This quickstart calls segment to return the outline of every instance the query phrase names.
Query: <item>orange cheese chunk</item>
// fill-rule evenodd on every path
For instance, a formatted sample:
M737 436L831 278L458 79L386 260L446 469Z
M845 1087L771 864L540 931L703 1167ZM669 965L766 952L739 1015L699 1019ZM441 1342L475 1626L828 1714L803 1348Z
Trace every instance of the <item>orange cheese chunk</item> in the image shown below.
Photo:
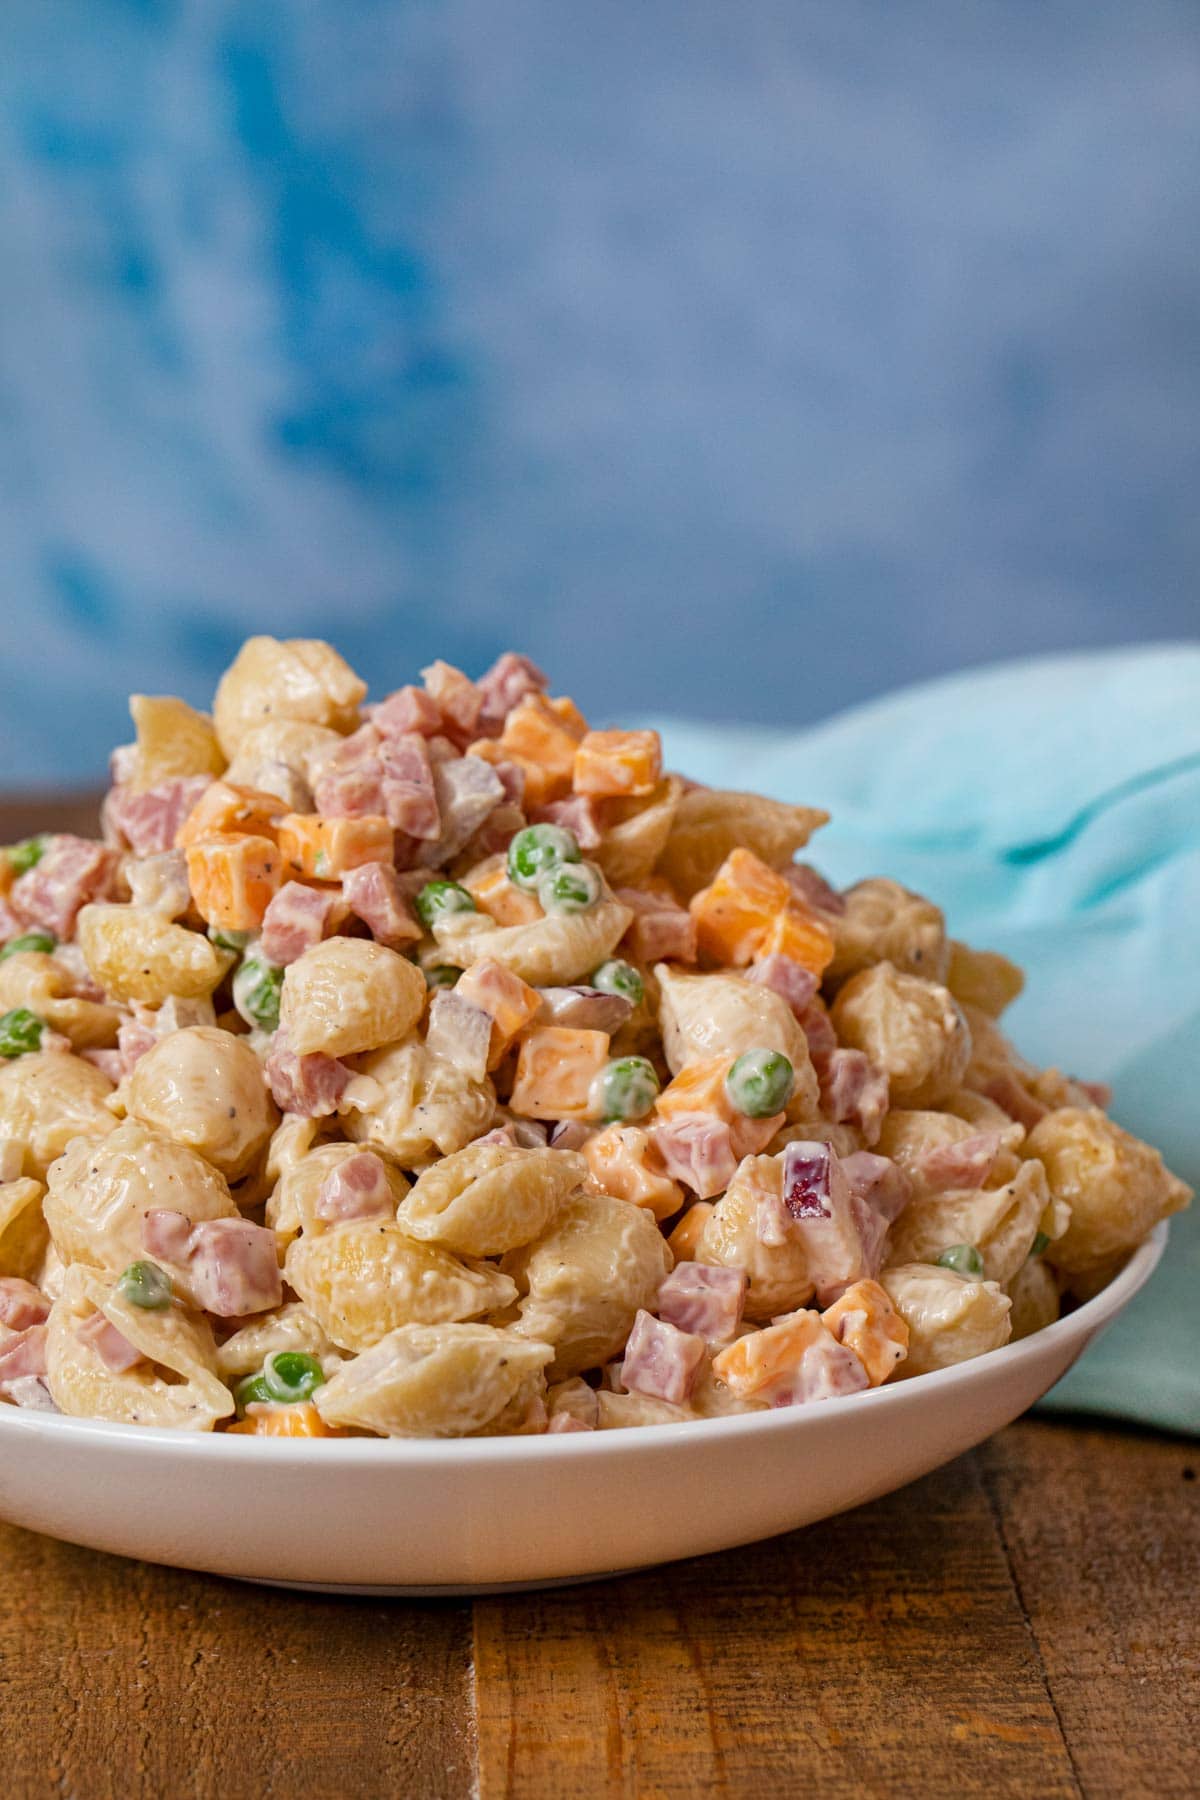
M527 766L525 802L527 808L545 804L554 799L565 797L571 790L577 740L572 730L543 696L536 694L525 697L509 714L499 743L508 757Z
M347 1435L340 1430L327 1425L312 1402L299 1402L291 1404L273 1406L255 1403L248 1411L245 1419L226 1428L232 1434L265 1435L292 1437L339 1437Z
M478 864L463 877L461 883L473 897L478 908L489 915L498 925L507 926L532 923L543 917L542 909L535 896L516 886L508 877L505 853L497 853Z
M682 1207L684 1200L683 1190L668 1174L647 1132L639 1127L613 1124L590 1138L582 1148L594 1181L603 1192L646 1208L659 1221L668 1218Z
M738 1159L761 1152L785 1123L785 1112L763 1118L751 1118L734 1107L724 1084L732 1061L727 1055L697 1060L686 1065L659 1095L656 1104L656 1117L670 1119L684 1114L711 1113L730 1126L731 1149Z
M864 1279L852 1284L821 1316L825 1326L837 1339L855 1352L866 1368L872 1387L884 1383L908 1353L909 1330L905 1321L896 1311L886 1291L874 1280Z
M828 1334L819 1313L801 1309L770 1326L741 1337L718 1353L713 1360L714 1374L740 1398L756 1396L776 1382L786 1379L797 1367L806 1350L827 1338Z
M502 1058L510 1043L538 1013L542 1001L538 992L496 959L485 956L469 966L456 985L458 994L488 1014L494 1021L489 1066L495 1066Z
M332 881L338 879L350 870L372 862L392 863L394 847L394 830L385 816L369 815L351 818L288 814L280 821L278 839L287 874L291 878L298 876Z
M834 940L825 925L812 914L799 907L794 902L773 917L755 954L765 956L776 953L789 957L820 978L832 960L834 953Z
M196 907L205 922L222 930L250 931L260 927L267 906L283 883L282 856L273 840L263 836L233 833L213 834L187 846L188 880Z
M594 1116L590 1085L609 1058L609 1037L605 1032L559 1027L533 1027L521 1038L515 1079L509 1103L512 1111L530 1118L588 1120Z
M661 741L657 732L652 730L622 731L589 731L576 750L573 771L573 785L576 793L595 798L620 798L643 797L652 793L661 779L662 767Z
M792 893L786 880L747 849L736 847L721 865L710 885L694 894L689 909L696 921L699 950L714 961L741 966L748 964L757 953L775 916L787 907Z
M676 1262L694 1260L705 1226L715 1210L715 1203L710 1201L695 1201L669 1235L667 1241Z
M277 825L286 808L279 796L220 780L211 783L176 833L176 847L187 848L193 843L216 834L241 833L274 839Z
M566 696L548 699L548 705L558 717L565 727L577 741L583 738L589 729L587 721L572 699Z

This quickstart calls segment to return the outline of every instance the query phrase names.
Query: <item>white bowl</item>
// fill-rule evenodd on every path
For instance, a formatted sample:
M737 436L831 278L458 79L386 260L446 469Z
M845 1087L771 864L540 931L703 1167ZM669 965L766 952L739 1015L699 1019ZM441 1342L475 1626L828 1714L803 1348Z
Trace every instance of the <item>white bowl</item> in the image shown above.
M808 1524L896 1489L958 1455L1017 1417L1053 1385L1144 1284L1162 1256L1167 1228L1159 1226L1102 1294L1036 1335L952 1368L847 1398L755 1415L593 1434L462 1440L287 1440L151 1429L64 1418L0 1405L0 1518L105 1552L245 1579L354 1592L405 1594L452 1593L580 1580L732 1547Z

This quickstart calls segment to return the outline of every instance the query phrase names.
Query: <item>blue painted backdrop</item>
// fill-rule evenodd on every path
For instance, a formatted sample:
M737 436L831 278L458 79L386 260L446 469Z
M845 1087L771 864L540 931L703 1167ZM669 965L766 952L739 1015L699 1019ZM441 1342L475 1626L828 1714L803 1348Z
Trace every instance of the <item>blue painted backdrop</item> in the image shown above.
M366 674L394 682L439 651L474 670L516 639L593 710L804 719L912 676L1020 650L1195 633L1200 542L1200 14L1191 0L925 0L909 7L867 0L148 0L5 0L0 10L0 562L3 585L0 770L4 784L96 776L132 686L205 698L225 657L249 628L335 635Z

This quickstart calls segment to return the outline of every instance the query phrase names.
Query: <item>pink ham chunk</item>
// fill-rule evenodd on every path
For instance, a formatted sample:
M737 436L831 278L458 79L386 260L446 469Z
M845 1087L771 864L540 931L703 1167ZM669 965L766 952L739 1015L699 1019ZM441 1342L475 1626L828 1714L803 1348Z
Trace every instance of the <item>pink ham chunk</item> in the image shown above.
M0 1348L0 1392L7 1383L23 1377L44 1376L47 1371L46 1353L47 1327L43 1322L31 1326L9 1337Z
M0 1381L0 1395L20 1408L50 1413L58 1413L59 1409L55 1404L45 1380L37 1375L15 1376L8 1381Z
M957 1141L935 1146L924 1152L919 1161L920 1176L926 1187L936 1192L981 1188L992 1170L1002 1145L1001 1133L987 1130Z
M798 1141L785 1146L781 1197L793 1221L792 1232L804 1242L809 1272L822 1307L831 1303L850 1283L877 1275L888 1222L854 1194L832 1145L822 1142Z
M423 932L408 902L399 876L393 867L381 862L365 863L346 872L342 880L343 897L350 909L368 928L377 941L391 948L399 948L420 938Z
M912 1197L912 1183L906 1172L891 1159L866 1151L859 1151L842 1159L842 1169L854 1195L871 1207L889 1224L898 1218Z
M596 849L602 842L602 829L597 814L596 803L586 796L576 796L551 802L532 810L529 816L532 823L550 823L570 830L583 851Z
M244 1219L220 1219L200 1223L192 1234L187 1276L195 1299L204 1310L218 1317L242 1317L271 1309L282 1302L282 1280L277 1258L277 1240L274 1232Z
M820 1060L819 1076L822 1114L833 1123L852 1123L859 1128L868 1143L874 1143L878 1137L889 1102L888 1077L873 1065L861 1050L838 1047Z
M139 793L127 786L115 786L107 795L101 815L107 836L110 832L139 858L173 850L178 830L210 784L209 775L170 777Z
M317 1052L301 1055L290 1049L284 1030L276 1032L264 1069L273 1098L281 1111L309 1117L327 1116L336 1112L353 1073L346 1065L325 1053Z
M121 1070L124 1075L130 1073L140 1058L153 1048L158 1040L155 1030L138 1019L129 1018L122 1021L118 1028L117 1046L121 1061Z
M430 1052L450 1063L471 1081L483 1081L487 1075L493 1022L491 1015L451 989L437 989L430 1000L426 1044Z
M330 1223L394 1216L395 1203L383 1161L372 1152L362 1151L338 1164L321 1184L315 1206L316 1217Z
M119 1049L84 1049L78 1053L83 1059L97 1068L115 1085L121 1080L126 1071L123 1057Z
M845 914L846 902L840 893L835 889L810 864L796 863L785 871L786 878L794 894L803 906L835 916Z
M435 699L424 689L411 684L400 687L371 711L371 722L382 738L389 739L413 733L429 738L442 731L442 712Z
M96 841L63 834L51 837L39 862L16 881L8 898L13 912L25 927L41 926L61 940L71 937L77 916L83 905L110 895L119 859L117 853Z
M263 916L260 948L264 957L275 965L286 966L321 942L329 926L338 898L331 890L319 890L290 880L283 885L270 901Z
M502 760L490 763L501 782L504 792L504 803L520 809L524 801L527 778L524 768L515 762Z
M670 895L636 888L619 888L615 896L636 914L623 940L636 960L650 964L662 960L695 962L697 954L697 924L695 918Z
M723 1343L732 1339L741 1320L747 1288L747 1277L744 1270L684 1261L678 1263L660 1285L657 1297L657 1310L660 1318L683 1332L697 1335L709 1344Z
M79 1341L94 1351L106 1368L114 1374L124 1374L145 1360L144 1356L105 1315L102 1311L96 1311L82 1324L76 1328L75 1335Z
M802 1012L798 1020L805 1034L813 1067L819 1075L828 1058L838 1049L836 1034L827 1010L820 998L814 998Z
M768 1400L773 1407L812 1403L859 1393L870 1387L870 1381L865 1366L852 1349L841 1343L830 1332L825 1332L808 1343L793 1369L758 1394L758 1398Z
M755 962L747 972L747 978L752 982L770 989L784 999L798 1020L802 1020L806 1010L818 992L819 984L817 976L792 958L780 953L773 953Z
M478 756L458 756L435 764L433 775L441 821L440 833L432 845L422 846L422 852L436 868L450 860L473 838L504 799L504 786L495 770Z
M170 1209L152 1208L143 1215L141 1230L142 1245L150 1257L158 1261L182 1265L187 1261L191 1246L192 1222L184 1213Z
M25 928L21 921L12 910L5 899L0 898L0 944L4 944L23 933Z
M385 812L382 788L383 772L378 753L379 737L373 724L366 724L321 756L311 771L311 786L317 811L327 817L360 817L368 814L379 815Z
M494 737L501 735L509 713L524 699L532 694L546 692L549 685L547 677L528 657L512 651L505 651L476 684L481 700L478 729L480 735Z
M407 836L419 840L432 840L438 838L441 828L441 819L429 751L426 739L415 732L380 740L379 752L383 809L390 823Z
M705 1339L655 1317L644 1309L639 1309L625 1348L621 1369L622 1383L626 1389L677 1404L684 1404L690 1395L706 1353Z
M685 1113L653 1127L650 1134L669 1175L689 1188L701 1199L711 1198L727 1189L737 1165L737 1158L733 1150L729 1124L710 1115L702 1113Z
M13 1332L21 1332L32 1326L42 1324L49 1315L50 1303L33 1284L17 1277L0 1277L0 1327Z
M484 700L476 684L454 666L439 660L421 671L427 692L437 704L441 714L443 732L464 746L475 737Z

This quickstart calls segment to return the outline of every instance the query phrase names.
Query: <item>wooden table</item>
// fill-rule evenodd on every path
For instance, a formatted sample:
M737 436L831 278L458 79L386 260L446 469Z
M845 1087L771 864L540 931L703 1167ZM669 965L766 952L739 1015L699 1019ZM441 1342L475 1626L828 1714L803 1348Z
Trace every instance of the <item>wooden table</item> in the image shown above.
M267 1800L371 1800L397 1796L532 1800L787 1795L1057 1797L1200 1796L1200 1665L1196 1620L1200 1581L1200 1446L1119 1430L1026 1420L928 1479L844 1517L758 1546L588 1587L475 1601L393 1602L303 1596L125 1562L0 1526L0 1800ZM47 822L85 826L93 804L0 808L0 843Z

